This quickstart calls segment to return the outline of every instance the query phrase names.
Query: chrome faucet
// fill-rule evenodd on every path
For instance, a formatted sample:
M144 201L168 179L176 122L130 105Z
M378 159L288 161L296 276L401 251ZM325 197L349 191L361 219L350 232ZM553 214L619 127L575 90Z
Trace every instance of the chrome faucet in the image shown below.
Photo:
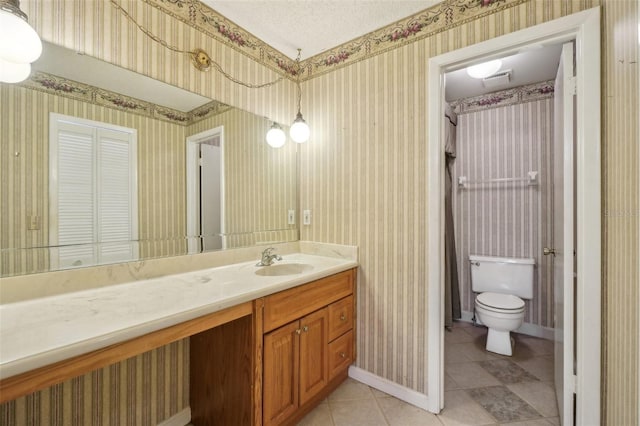
M276 254L272 254L273 250L274 252L274 247L269 247L263 251L261 257L261 261L255 265L258 266L269 266L273 264L274 260L282 261L282 257Z

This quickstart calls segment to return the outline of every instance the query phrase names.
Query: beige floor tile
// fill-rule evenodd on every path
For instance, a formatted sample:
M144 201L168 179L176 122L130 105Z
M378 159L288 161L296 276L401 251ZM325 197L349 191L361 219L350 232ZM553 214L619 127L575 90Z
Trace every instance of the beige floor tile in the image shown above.
M553 356L540 356L524 360L514 360L514 362L541 380L549 382L554 380L554 367Z
M438 416L439 420L445 425L450 426L462 426L467 425L472 426L495 424L495 419L491 416L464 391L459 390L445 392L444 396L445 400L445 408Z
M331 412L328 403L322 403L304 417L298 424L298 426L335 426L331 416Z
M327 399L332 402L337 401L357 400L364 399L373 399L373 395L370 388L366 385L349 378L347 378Z
M491 386L502 384L493 376L476 363L459 363L457 364L449 364L445 367L445 371L457 384L461 388L470 388Z
M508 426L550 426L550 423L545 419L538 419L534 420L529 420L517 422L509 423L502 423L499 425Z
M453 344L454 343L459 343L472 342L474 339L474 337L465 331L465 328L459 328L455 327L450 331L444 331L444 338L445 344L449 343Z
M370 389L372 393L375 398L386 398L391 397L391 395L374 388L370 387Z
M551 425L556 426L561 426L560 420L559 417L556 417L552 418L548 418L546 419Z
M558 416L558 412L556 398L556 394L554 388L550 382L527 382L525 383L520 383L507 385L508 388L533 407L544 417L554 417Z
M445 347L444 358L445 364L457 363L464 362L470 362L471 360L465 354L465 349L468 345L464 346L464 344L450 344Z
M552 340L548 340L524 335L516 334L516 341L526 346L531 349L534 354L538 356L543 355L552 355L554 352L554 343Z
M469 361L481 361L500 358L498 356L490 352L486 351L485 347L486 343L486 339L483 337L479 337L470 342L453 344L446 346L445 351L446 356L454 356L454 353L462 353Z
M382 411L390 426L442 426L436 415L404 402L392 397L388 398L381 398L377 399L378 404Z
M465 328L465 331L476 338L479 337L483 337L487 335L487 328L483 326L472 326L468 328Z
M454 320L453 323L453 328L467 328L474 327L473 323L465 321L458 320Z
M459 384L447 373L445 373L444 376L444 390L446 391L450 390L459 389L461 388Z
M366 399L342 401L330 401L329 405L335 426L386 426L388 425L375 399Z

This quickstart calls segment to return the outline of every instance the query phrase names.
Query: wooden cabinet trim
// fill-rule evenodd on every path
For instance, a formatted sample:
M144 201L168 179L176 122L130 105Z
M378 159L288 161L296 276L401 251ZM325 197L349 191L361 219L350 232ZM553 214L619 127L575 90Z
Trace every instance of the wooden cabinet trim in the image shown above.
M270 331L319 309L354 292L353 278L354 270L349 270L265 297L264 318L264 328L266 332Z
M166 328L123 342L29 371L0 381L0 403L6 402L75 377L104 367L201 332L252 314L253 302L249 301L241 304Z

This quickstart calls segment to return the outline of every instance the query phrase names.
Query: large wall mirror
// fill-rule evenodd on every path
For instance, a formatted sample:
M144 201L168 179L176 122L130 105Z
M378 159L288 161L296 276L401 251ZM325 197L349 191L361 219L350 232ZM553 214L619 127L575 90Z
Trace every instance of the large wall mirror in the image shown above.
M34 65L31 79L16 85L0 83L0 276L8 276L238 247L297 240L297 144L288 141L283 148L274 149L265 142L265 135L273 123L266 118L185 91L60 47L45 43L42 57Z

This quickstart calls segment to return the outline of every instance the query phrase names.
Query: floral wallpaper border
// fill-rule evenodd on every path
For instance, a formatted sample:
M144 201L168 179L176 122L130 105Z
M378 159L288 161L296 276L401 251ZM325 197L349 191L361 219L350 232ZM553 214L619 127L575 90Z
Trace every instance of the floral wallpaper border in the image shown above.
M19 84L23 87L90 103L112 108L131 113L187 126L209 117L227 111L233 107L216 101L210 102L186 113L181 111L162 106L96 87L42 72L34 72L30 78Z
M301 79L305 80L331 71L335 69L373 56L477 19L504 9L516 6L529 0L446 0L423 11L322 53L302 61L299 69L294 61L227 19L198 0L143 0L148 4L202 31L218 41L230 46L267 67L281 73L292 79L302 72Z
M526 85L511 89L500 91L474 97L466 98L450 102L450 105L457 114L463 114L481 110L500 107L554 97L554 80L547 81Z

